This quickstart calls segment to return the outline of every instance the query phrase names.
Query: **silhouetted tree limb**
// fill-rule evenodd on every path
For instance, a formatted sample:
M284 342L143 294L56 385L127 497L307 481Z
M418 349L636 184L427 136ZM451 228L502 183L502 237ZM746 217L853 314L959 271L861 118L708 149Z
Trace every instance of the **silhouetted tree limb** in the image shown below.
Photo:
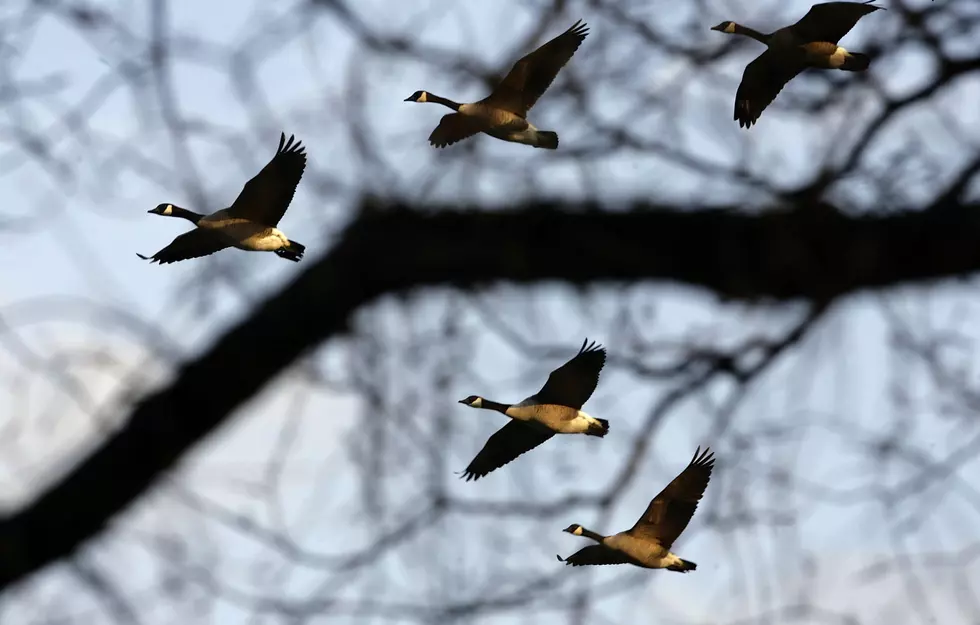
M0 590L65 555L95 534L179 460L189 448L220 425L237 408L304 353L328 337L344 332L353 313L379 296L438 284L467 290L496 281L527 283L554 280L580 285L594 282L664 280L703 287L725 298L786 300L803 298L824 304L855 291L962 275L980 269L980 207L948 204L924 211L849 218L823 205L751 215L731 210L632 204L617 212L603 212L599 206L538 203L507 211L437 210L368 202L331 250L194 361L183 366L172 384L138 403L128 422L66 477L17 514L0 521Z

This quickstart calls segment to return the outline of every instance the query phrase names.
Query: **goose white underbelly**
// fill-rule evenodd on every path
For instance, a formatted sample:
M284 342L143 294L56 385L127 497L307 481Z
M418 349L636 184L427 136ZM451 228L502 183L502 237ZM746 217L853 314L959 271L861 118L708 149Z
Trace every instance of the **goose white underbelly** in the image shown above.
M276 228L273 228L247 220L231 220L220 222L207 222L203 220L199 223L199 227L215 231L224 237L236 248L251 251L274 251L288 246L288 240L283 233Z
M600 425L598 420L583 411L566 406L554 404L541 404L529 403L525 401L511 406L507 409L505 414L515 419L523 421L531 421L539 423L558 433L584 433L590 430L590 424L593 428Z
M485 131L488 134L494 137L505 141L534 146L539 142L538 137L538 129L527 122L523 127L509 126L495 127Z
M673 565L680 565L683 561L677 556L661 546L658 542L633 536L625 532L606 537L601 543L625 554L638 566L655 569L666 568Z
M274 251L288 246L288 240L282 233L275 229L269 229L263 232L257 233L239 242L236 246L242 249L254 251Z

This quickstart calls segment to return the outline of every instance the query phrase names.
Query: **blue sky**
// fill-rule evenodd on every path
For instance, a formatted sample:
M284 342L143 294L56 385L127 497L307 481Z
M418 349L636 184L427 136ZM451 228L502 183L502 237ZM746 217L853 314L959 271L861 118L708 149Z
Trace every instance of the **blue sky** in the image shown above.
M219 583L223 598L210 623L242 622L240 595L301 602L324 595L422 603L506 593L515 576L558 572L569 594L625 577L641 583L596 605L589 622L654 622L652 602L665 602L682 622L724 622L783 606L802 589L813 588L816 602L884 622L916 622L918 615L895 611L913 591L900 576L860 582L867 563L896 553L885 520L911 515L916 499L893 508L848 494L864 485L914 483L916 456L877 469L867 458L867 442L898 427L897 438L922 457L942 458L978 436L966 421L940 418L943 392L922 367L904 363L894 352L889 310L915 328L969 329L973 283L856 296L840 304L807 340L750 389L723 433L712 410L733 391L721 381L696 401L684 401L660 422L637 478L607 516L588 509L541 520L452 515L442 528L482 540L444 546L428 536L392 552L364 573L345 578L310 568L286 569L269 550L194 511L187 503L202 498L264 524L283 524L309 550L344 554L410 514L423 477L409 478L417 458L379 480L390 507L375 527L358 520L362 481L355 463L365 405L359 394L311 384L314 374L348 385L357 378L342 339L292 369L256 397L227 428L192 452L175 478L125 515L112 536L96 541L84 556L106 570L148 623L171 622L166 600L151 601L168 570L198 590ZM108 87L122 62L136 62L129 41L97 29L85 39L51 16L22 27L0 56L19 81L56 85L55 92L0 109L0 244L0 376L9 399L3 421L18 441L0 465L0 501L12 507L99 437L137 393L166 382L181 358L190 357L305 266L232 249L209 258L159 268L136 258L164 247L189 224L145 214L161 201L205 211L225 207L274 152L281 129L307 144L311 163L281 228L308 247L307 264L322 254L347 218L346 202L366 183L424 200L453 198L494 202L537 195L683 198L764 203L764 196L722 176L698 175L658 154L619 153L583 161L478 137L474 152L432 150L425 140L444 110L401 102L418 88L466 101L482 97L482 86L415 61L352 57L353 37L330 18L299 19L296 3L174 2L169 17L173 31L221 46L256 51L258 99L244 102L225 74L185 60L171 73L181 116L210 133L191 132L189 164L160 123L161 108L152 88ZM605 440L557 439L476 484L451 481L450 494L466 500L533 501L601 490L618 471L622 454L669 386L631 374L615 357L631 349L614 332L622 298L649 302L655 313L643 326L644 338L663 348L649 357L670 360L679 341L730 347L756 335L776 337L800 318L801 307L779 309L723 304L703 292L671 286L590 289L581 304L563 287L495 288L471 298L435 291L405 308L384 301L357 317L389 354L434 380L440 367L457 366L448 389L433 395L417 393L392 370L392 401L405 400L405 422L451 424L449 471L460 471L502 420L497 414L472 412L454 402L472 392L512 402L531 393L587 336L607 345L611 360L587 409L614 424ZM850 135L841 108L864 120L880 103L867 85L846 91L840 108L806 116L773 105L749 135L728 122L740 68L759 51L750 41L699 80L685 63L635 56L635 42L577 4L549 27L547 38L584 16L593 31L564 73L607 79L611 85L588 96L602 119L615 124L630 112L637 134L720 167L742 161L750 172L783 188L813 173L807 155L822 154ZM567 555L585 543L558 531L573 521L609 533L630 527L652 496L706 443L717 449L720 463L703 506L676 550L700 564L696 576L615 570L556 570L555 553ZM380 0L357 4L365 20L383 10L391 21L380 28L450 52L466 45L489 67L507 64L535 19L520 2L462 8L440 1L402 15ZM933 111L913 112L861 162L872 171L909 140L931 138L922 151L941 150L947 171L909 179L907 192L916 199L962 163L972 144L949 139L980 135L976 81L964 81L939 100L959 134L941 130ZM917 556L974 545L970 488L980 476L976 460L955 466L954 478L923 491L935 509L902 549ZM14 614L46 614L39 601L77 590L63 609L83 622L107 622L100 601L86 597L68 574L51 573L5 603ZM765 30L802 16L808 3L795 1L779 9L733 5L699 15L681 10L658 17L684 28L703 22L704 46L723 43L707 27L729 17ZM531 114L537 127L558 129L569 151L597 139L569 99L544 96ZM949 574L929 572L926 602L944 625L967 621L963 598ZM444 327L447 307L455 307L469 347L446 355L412 355L407 343ZM705 524L709 511L732 520L743 504L756 511L780 505L796 511L784 527L724 530ZM892 94L908 89L929 65L913 53L882 59L871 78ZM148 35L147 6L122 0L105 4L138 40ZM256 499L272 453L291 440L272 506ZM346 120L356 109L378 150L381 164L367 164L353 145ZM172 535L191 541L186 560L215 579L186 574L158 545ZM895 27L894 17L880 12L848 34L847 48ZM874 204L882 190L847 181L837 190L858 210ZM532 345L560 350L530 363L499 335L503 326ZM65 112L104 96L79 133L64 131ZM24 159L23 141L33 135L50 141L50 160ZM827 86L801 80L782 91L787 101ZM448 578L415 563L432 553L447 561ZM770 483L777 470L791 471L796 490L782 493ZM674 88L682 90L680 107L661 107L656 98ZM362 99L346 101L359 69L364 71ZM947 357L970 380L969 353ZM196 280L207 271L215 287L203 294ZM498 622L527 621L521 612L504 612ZM751 484L747 503L737 500L740 484ZM780 430L805 422L802 438ZM179 49L201 56L185 38ZM590 44L609 53L590 58ZM737 449L744 460L725 464ZM93 325L109 309L115 317Z

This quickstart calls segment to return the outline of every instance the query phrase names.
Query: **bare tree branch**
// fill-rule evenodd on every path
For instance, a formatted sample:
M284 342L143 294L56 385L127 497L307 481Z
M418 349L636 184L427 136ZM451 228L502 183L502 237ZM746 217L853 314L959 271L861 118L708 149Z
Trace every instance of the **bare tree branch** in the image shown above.
M524 283L558 279L574 284L621 280L668 280L706 287L725 297L786 299L798 296L824 302L858 290L961 275L980 268L980 220L966 207L937 207L932 211L865 218L798 210L751 217L729 210L671 211L661 207L633 206L631 212L600 212L597 206L564 207L540 203L518 211L440 211L429 215L401 206L367 206L333 250L216 343L207 353L183 367L175 383L140 402L124 427L66 477L26 509L0 523L0 589L68 553L97 532L196 443L220 425L234 410L310 348L345 330L354 311L381 295L437 284L465 288L502 280ZM384 259L375 250L387 250Z

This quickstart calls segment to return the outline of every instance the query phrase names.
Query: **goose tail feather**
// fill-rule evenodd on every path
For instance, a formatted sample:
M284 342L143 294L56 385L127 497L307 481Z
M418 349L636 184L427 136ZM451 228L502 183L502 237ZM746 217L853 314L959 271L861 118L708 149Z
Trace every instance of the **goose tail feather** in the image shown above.
M551 131L538 131L536 134L536 142L534 146L535 147L553 150L558 148L559 142L558 133Z
M608 434L609 428L609 424L608 420L595 418L598 423L590 423L588 428L585 434L591 436L596 436L601 438Z
M281 257L290 261L297 262L301 260L305 252L305 246L295 241L290 241L286 247L276 250L276 254Z
M697 569L697 564L693 562L678 558L680 564L675 564L667 567L668 570L673 571L684 573Z
M870 64L870 58L866 54L858 53L849 53L840 67L841 70L848 71L863 71L867 70Z

